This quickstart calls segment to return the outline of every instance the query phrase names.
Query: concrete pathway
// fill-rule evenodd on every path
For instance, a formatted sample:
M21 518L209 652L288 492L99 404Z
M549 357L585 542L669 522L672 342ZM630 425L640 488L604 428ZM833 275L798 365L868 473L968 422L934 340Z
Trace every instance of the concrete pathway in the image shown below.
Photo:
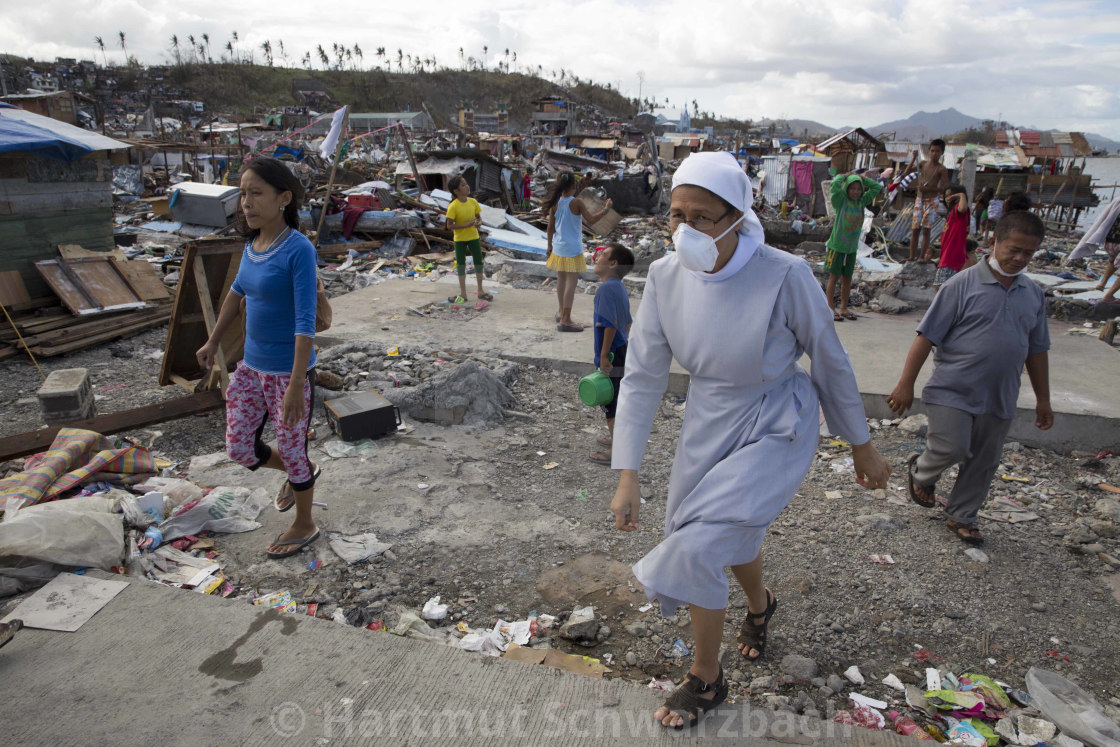
M656 692L624 680L596 679L543 666L498 659L299 615L286 614L132 579L129 586L74 634L24 629L0 653L0 698L4 703L6 743L25 745L177 744L181 745L370 744L539 745L634 744L648 745L724 741L749 744L905 745L905 738L743 706L725 706L693 731L681 733L660 729L650 717L662 699Z
M592 332L560 333L555 329L556 297L552 291L501 289L485 312L468 322L442 321L418 317L407 310L445 299L457 291L453 277L434 282L395 279L333 299L334 325L325 335L342 340L373 339L396 345L418 342L495 351L507 358L580 374L592 371ZM1094 452L1120 448L1120 398L1115 397L1115 383L1120 372L1120 353L1092 337L1069 334L1074 325L1051 320L1051 402L1057 416L1054 427L1045 433L1034 428L1034 394L1024 373L1018 417L1008 438L1030 445L1046 446L1063 452L1075 449ZM853 362L869 417L893 418L884 399L894 388L921 314L914 312L897 316L868 313L836 326ZM593 296L576 295L573 319L591 325ZM687 373L675 364L669 390L683 394L687 389ZM933 367L930 359L918 380L918 395ZM639 301L634 299L631 307L636 311ZM914 411L923 411L919 400ZM801 364L811 367L807 358Z

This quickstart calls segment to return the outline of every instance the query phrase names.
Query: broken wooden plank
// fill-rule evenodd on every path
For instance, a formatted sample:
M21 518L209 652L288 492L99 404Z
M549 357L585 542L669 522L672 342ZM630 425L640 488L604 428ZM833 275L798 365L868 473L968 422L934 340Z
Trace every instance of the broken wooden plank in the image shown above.
M107 435L169 421L221 408L225 404L221 392L208 391L193 394L137 408L101 415L91 419L78 421L62 426L53 426L21 434L0 438L0 462L46 450L53 442L61 427L84 429Z
M0 273L0 303L9 308L17 304L24 304L31 300L23 282L19 271L5 271Z
M36 346L32 348L32 352L39 356L48 357L69 353L126 336L155 326L159 326L165 323L169 317L169 312L163 312L158 316L136 322L132 324L107 330L103 332L86 336L76 340L48 346Z

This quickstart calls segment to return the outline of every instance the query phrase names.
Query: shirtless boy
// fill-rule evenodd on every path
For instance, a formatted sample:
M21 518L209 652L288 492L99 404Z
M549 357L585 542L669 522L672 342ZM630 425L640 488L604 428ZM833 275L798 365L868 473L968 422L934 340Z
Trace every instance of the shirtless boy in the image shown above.
M917 198L913 207L912 231L908 261L918 260L918 240L921 235L921 261L927 263L931 261L930 230L936 220L939 198L947 188L950 182L948 170L941 162L945 149L945 142L940 139L933 139L929 147L929 160L921 162L918 167Z

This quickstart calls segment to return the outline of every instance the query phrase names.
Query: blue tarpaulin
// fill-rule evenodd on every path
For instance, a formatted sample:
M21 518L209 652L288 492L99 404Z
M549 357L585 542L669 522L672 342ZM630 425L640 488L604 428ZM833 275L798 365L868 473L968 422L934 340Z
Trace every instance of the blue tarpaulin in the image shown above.
M76 160L98 150L110 150L130 147L128 145L60 121L38 115L0 102L0 152L19 152L50 159L69 161Z

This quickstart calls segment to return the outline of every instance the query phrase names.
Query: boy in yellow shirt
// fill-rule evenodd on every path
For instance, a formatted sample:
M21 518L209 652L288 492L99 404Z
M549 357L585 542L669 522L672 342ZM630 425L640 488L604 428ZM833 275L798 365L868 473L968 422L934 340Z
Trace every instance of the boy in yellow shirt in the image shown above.
M451 203L446 214L446 228L454 231L454 249L456 257L456 267L459 279L460 296L447 299L454 304L466 304L466 254L469 249L473 260L477 282L477 295L479 299L489 301L493 299L492 295L483 290L483 281L484 273L480 237L478 229L481 225L481 208L478 202L470 196L470 186L462 175L452 178L449 187L455 198Z

